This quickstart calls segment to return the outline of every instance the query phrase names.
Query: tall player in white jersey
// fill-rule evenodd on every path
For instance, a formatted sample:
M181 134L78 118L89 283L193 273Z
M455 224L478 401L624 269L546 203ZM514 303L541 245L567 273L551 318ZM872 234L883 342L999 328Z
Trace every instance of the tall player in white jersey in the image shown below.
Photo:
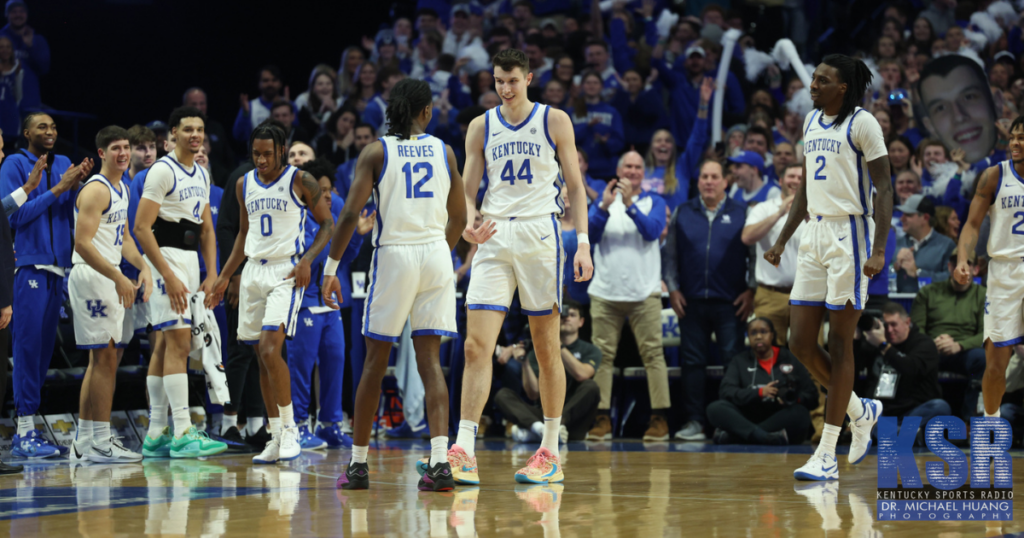
M192 426L188 404L188 380L186 370L192 340L190 310L191 294L206 292L205 304L208 309L216 305L212 287L217 275L216 243L209 204L210 179L205 170L194 161L205 139L205 115L196 108L178 107L169 118L170 135L176 140L174 151L161 158L149 169L136 213L134 232L153 275L155 286L150 300L149 321L155 331L162 331L163 335L151 358L147 380L151 406L149 430L143 444L143 456L182 458L214 455L227 450L227 444L213 440ZM207 280L201 283L198 256L201 247L207 268ZM174 432L167 429L167 405L173 414Z
M858 106L872 77L865 63L839 54L826 56L816 69L809 89L815 108L804 121L804 177L783 230L772 249L764 254L766 260L777 266L789 237L807 219L798 253L796 279L790 295L791 313L791 349L828 393L823 434L815 454L793 474L799 480L838 480L835 447L845 415L850 415L853 438L848 459L853 465L862 461L871 443L871 430L882 410L881 401L857 397L853 392L854 369L853 336L867 297L868 280L884 268L884 256L893 202L889 159L881 129L874 117ZM827 352L816 342L826 310L831 311Z
M966 284L973 276L967 254L975 252L981 226L986 214L990 215L990 228L987 249L991 259L989 263L984 323L986 367L982 383L985 417L1000 417L999 410L1006 387L1005 373L1015 345L1024 343L1024 178L1024 116L1018 116L1010 126L1009 159L986 169L979 178L976 192L971 204L968 218L961 232L958 248L958 263L953 277L961 284Z
M311 264L330 240L334 221L316 178L286 163L287 137L283 126L273 120L267 120L252 130L249 145L255 169L237 180L235 185L240 212L240 226L232 251L214 288L218 299L227 288L230 279L244 259L248 259L240 278L238 341L254 347L259 361L261 390L269 418L272 440L266 444L264 451L252 459L255 464L269 464L298 457L301 450L292 406L290 372L280 352L286 338L291 339L294 335L304 291L310 280ZM321 226L311 245L304 245L307 208Z
M441 336L457 336L455 284L451 253L466 225L466 212L463 185L452 149L436 138L423 132L431 120L433 104L429 84L420 80L404 79L392 87L386 112L389 128L387 135L367 146L359 156L353 184L341 214L324 272L323 296L326 304L337 309L332 294L341 294L336 272L340 258L348 246L360 214L371 193L377 206L376 220L371 240L374 247L369 291L362 325L368 351L363 373L357 389L353 422L353 455L346 472L337 480L338 489L369 489L367 455L373 418L378 406L381 383L387 368L390 350L402 333L407 319L411 318L412 338L419 372L424 385L431 441L431 456L417 487L426 491L451 491L455 485L447 458L448 440L448 391L440 365Z
M78 430L69 455L72 462L89 461L107 463L132 462L141 460L143 456L125 449L110 430L110 415L118 362L117 349L127 345L133 334L132 330L125 331L123 321L127 309L132 307L139 285L145 285L142 301L147 301L153 285L151 272L126 230L129 201L129 186L120 179L128 166L131 151L127 130L117 126L110 126L100 130L95 139L101 164L101 172L84 183L76 199L75 214L75 248L72 258L73 266L68 283L78 349L90 349L90 360L83 380L80 401ZM137 282L130 281L121 271L119 266L122 256L141 271Z
M578 165L573 126L565 112L527 100L527 89L532 79L525 52L507 48L493 57L495 86L503 104L472 120L467 137L465 173L469 225L462 236L468 241L481 244L472 262L472 276L467 295L468 312L465 368L458 439L448 454L457 482L479 483L474 447L477 425L490 390L493 350L506 313L517 287L524 314L530 315L530 328L540 368L540 394L545 419L541 448L514 477L520 483L559 482L565 478L558 456L558 435L565 395L565 372L560 359L560 318L563 257L559 219L563 211L563 189L567 188L572 207L586 208L586 196ZM576 281L589 280L593 272L586 211L573 212L579 244L574 263ZM484 173L489 181L481 209L485 220L479 228L473 228L478 188Z

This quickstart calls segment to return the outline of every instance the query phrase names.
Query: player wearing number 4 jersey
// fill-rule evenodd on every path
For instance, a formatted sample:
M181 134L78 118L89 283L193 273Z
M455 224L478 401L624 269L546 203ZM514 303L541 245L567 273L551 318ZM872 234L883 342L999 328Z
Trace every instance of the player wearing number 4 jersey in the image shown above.
M805 180L799 188L783 230L773 247L763 257L777 267L786 244L800 223L809 221L804 229L797 259L796 279L790 296L791 310L791 349L821 385L828 387L824 430L819 446L808 462L793 473L800 480L838 480L835 447L845 415L849 415L853 434L849 456L850 463L860 463L871 444L871 430L883 408L878 400L858 398L853 392L854 365L853 336L867 297L868 280L884 268L884 256L892 209L890 165L881 128L871 114L857 106L873 76L863 62L841 55L828 55L816 69L809 89L815 108L804 121ZM831 310L827 352L818 345L817 340L826 309Z
M248 259L240 279L238 340L244 344L253 345L259 359L261 388L269 419L271 439L262 453L252 459L255 464L268 464L295 459L301 451L291 398L290 372L280 353L284 340L294 335L305 288L310 280L311 264L330 239L334 221L316 178L286 163L287 139L284 126L269 119L253 129L249 145L255 170L238 179L235 186L240 210L240 227L231 253L215 286L218 301L244 257ZM307 209L321 226L310 246L304 244L305 224Z
M462 182L453 151L438 139L423 133L432 116L432 95L428 83L406 78L392 88L386 112L389 126L388 135L365 147L358 161L353 184L341 215L324 272L323 294L325 303L337 309L331 294L341 294L336 272L342 254L347 248L362 209L371 193L378 208L371 240L374 248L370 286L363 319L363 331L367 347L366 363L357 389L353 427L353 454L347 470L336 482L339 489L365 489L369 488L367 455L373 420L392 344L398 340L407 321L411 317L412 338L419 370L425 388L431 443L431 458L418 486L420 490L447 491L454 488L453 474L447 458L448 392L440 365L440 337L457 336L454 271L450 254L465 226L467 219Z
M997 417L1006 386L1005 373L1015 345L1024 343L1024 116L1018 116L1010 126L1009 159L985 170L979 179L975 196L970 206L969 215L961 234L958 247L958 264L953 278L965 285L973 276L967 255L975 251L981 225L987 213L990 218L990 230L987 248L990 258L984 322L986 369L981 385L986 417Z
M479 183L485 172L489 182L482 206L484 221L480 228L468 227L462 236L468 241L481 244L473 260L472 276L467 295L468 310L465 370L463 380L461 419L456 442L449 454L457 482L479 484L474 447L479 419L490 391L493 350L506 313L517 287L524 314L531 316L530 327L540 370L540 393L544 416L544 432L540 449L515 476L516 481L526 483L559 482L565 478L558 454L558 435L565 396L565 371L560 359L559 323L561 302L563 254L559 216L563 213L563 190L567 189L572 206L585 209L587 201L579 169L572 123L565 112L527 100L527 89L532 79L526 54L510 48L493 57L495 86L503 104L472 121L467 136L465 175L468 222L473 223L476 215L475 202ZM593 273L586 211L575 211L574 216L579 245L574 262L575 280L588 281Z

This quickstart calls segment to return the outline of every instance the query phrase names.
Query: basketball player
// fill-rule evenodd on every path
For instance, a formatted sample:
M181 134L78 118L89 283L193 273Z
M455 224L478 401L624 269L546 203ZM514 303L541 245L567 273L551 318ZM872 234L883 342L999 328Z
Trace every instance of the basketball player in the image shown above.
M1018 116L1010 126L1009 159L986 169L979 178L976 193L970 207L968 218L961 233L958 248L958 262L954 277L961 284L967 284L973 276L967 255L975 251L981 226L986 214L990 215L991 222L987 248L990 257L984 321L986 368L982 383L982 393L984 404L984 417L1000 417L999 409L1006 387L1005 373L1015 345L1024 342L1024 314L1021 309L1024 297L1024 194L1024 116Z
M541 446L514 478L521 483L561 482L565 477L558 456L558 435L565 394L565 371L560 359L560 319L563 255L559 217L563 211L562 190L567 187L571 206L585 208L588 202L579 170L573 127L568 115L560 110L528 101L526 90L533 78L524 52L508 48L493 57L495 86L503 104L472 120L466 139L466 202L470 224L476 217L475 202L479 184L485 172L490 181L481 208L486 219L480 227L468 226L463 235L468 242L481 244L472 262L472 275L467 295L468 310L465 371L463 381L461 416L457 439L448 455L457 483L479 484L474 447L478 422L490 390L493 350L517 285L523 313L531 316L530 328L540 368L540 394L545 419ZM579 246L573 263L576 281L590 280L593 270L589 244L587 212L579 211L574 214Z
M276 121L268 120L253 129L249 143L254 170L238 179L235 186L240 209L240 228L231 253L215 286L217 298L222 296L244 256L248 258L240 279L238 341L254 347L259 360L261 389L269 418L271 439L260 454L252 458L255 464L269 464L298 457L301 450L292 405L289 369L281 354L283 341L294 336L305 287L309 284L312 263L331 238L334 221L317 179L286 163L286 132ZM320 227L311 245L305 246L304 229L308 209Z
M193 107L179 107L173 111L168 122L170 134L176 141L174 150L155 162L147 173L133 228L154 278L155 288L149 304L149 323L154 331L162 331L163 335L153 352L147 378L151 407L149 430L143 444L143 456L182 458L215 455L228 449L226 444L212 439L191 424L188 401L187 361L191 346L190 296L203 290L207 309L215 306L213 284L217 276L215 239L209 203L210 180L206 171L195 163L195 156L203 146L205 116ZM207 270L207 280L201 283L198 255L201 246ZM166 409L169 402L174 424L173 437L168 430Z
M454 272L451 254L467 222L463 186L453 150L437 138L423 133L432 116L432 94L427 82L403 78L391 90L387 111L388 134L365 148L359 157L354 182L342 212L325 269L324 300L328 305L338 309L331 293L342 294L335 272L358 224L360 214L372 192L377 210L372 239L374 250L372 276L364 313L363 330L367 347L366 363L357 389L353 425L353 455L346 472L336 481L339 489L369 489L367 454L371 431L392 344L399 340L409 316L418 369L424 385L431 440L431 457L417 488L428 491L451 491L455 485L448 459L448 393L439 358L441 336L457 336Z
M71 462L86 461L107 463L138 462L143 456L128 450L110 432L110 415L118 362L117 348L128 344L134 331L125 329L123 318L135 302L140 283L145 286L142 300L147 301L153 286L152 273L126 230L130 194L127 184L121 179L129 165L131 150L128 131L118 126L109 126L99 131L95 138L102 169L84 184L77 197L75 211L75 250L72 257L73 266L68 285L74 321L77 348L90 350L90 360L83 381L80 399L80 416L77 434L70 453ZM139 270L138 281L131 281L118 266L122 257Z
M815 108L804 121L805 180L798 190L783 231L763 258L777 267L785 246L799 225L806 220L797 261L796 279L791 294L791 349L819 383L828 388L824 428L819 446L808 462L793 473L800 480L838 480L835 448L845 414L850 416L853 437L848 458L853 465L862 461L871 443L871 430L883 410L880 400L858 398L853 392L854 368L853 339L856 326L865 303L869 278L882 271L893 201L889 160L881 128L873 116L857 106L873 76L863 62L838 54L826 56L814 72L810 92ZM817 344L817 340L826 309L831 312L827 352ZM872 202L872 182L878 194Z

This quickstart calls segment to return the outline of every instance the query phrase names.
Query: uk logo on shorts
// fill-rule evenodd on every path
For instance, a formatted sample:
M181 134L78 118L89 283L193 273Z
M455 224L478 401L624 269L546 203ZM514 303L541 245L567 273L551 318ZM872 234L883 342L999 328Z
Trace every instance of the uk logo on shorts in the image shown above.
M162 295L166 295L166 290L164 281L161 279L156 279L156 286L159 288Z
M95 302L91 300L87 300L86 303L87 309L89 310L91 318L103 317L107 317L106 310L108 305L103 305L101 300L96 300Z

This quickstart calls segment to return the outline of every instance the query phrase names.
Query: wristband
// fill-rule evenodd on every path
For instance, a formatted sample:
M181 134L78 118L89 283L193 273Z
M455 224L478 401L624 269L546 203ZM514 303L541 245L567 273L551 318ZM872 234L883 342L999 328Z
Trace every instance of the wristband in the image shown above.
M590 245L589 235L586 233L581 233L577 235L577 243L580 244L585 244Z
M336 260L332 258L328 257L325 265L324 272L324 276L336 276L337 269L341 260Z

